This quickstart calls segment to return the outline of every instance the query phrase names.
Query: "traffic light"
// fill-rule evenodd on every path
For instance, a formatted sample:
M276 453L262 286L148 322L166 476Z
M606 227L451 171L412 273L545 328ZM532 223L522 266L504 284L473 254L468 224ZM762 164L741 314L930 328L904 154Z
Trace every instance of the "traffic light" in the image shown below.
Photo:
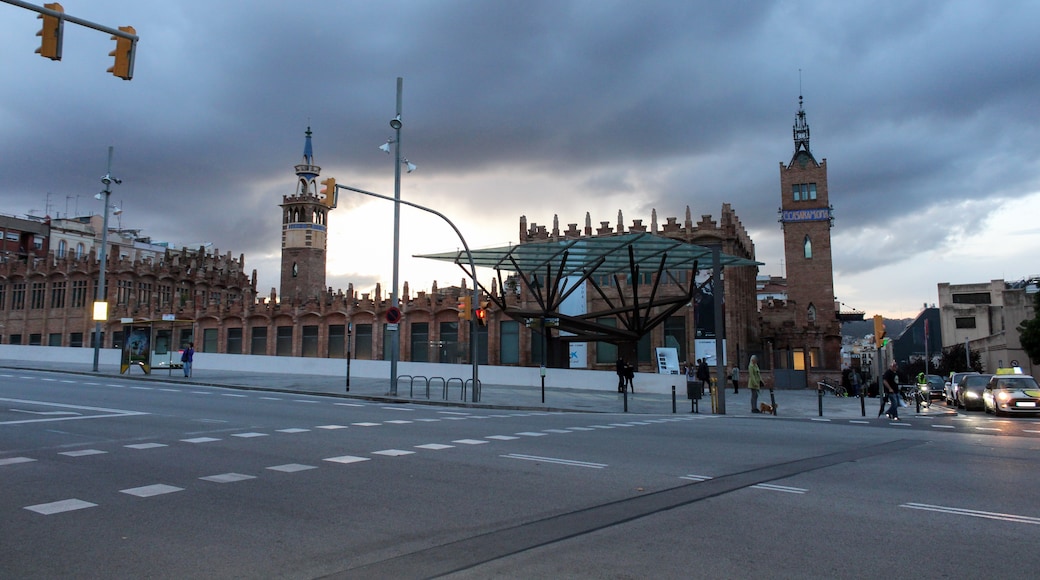
M489 302L485 302L482 307L475 310L475 315L479 326L486 327L488 323L488 308L490 304Z
M111 39L116 41L116 48L108 55L114 57L114 65L106 71L125 80L131 80L133 73L133 63L134 41L118 36L112 35ZM119 30L136 36L136 30L131 26L121 26Z
M884 325L883 317L880 315L876 315L873 317L874 329L874 337L876 348L882 348L886 343L886 331Z
M64 19L51 15L41 13L36 17L43 20L42 29L35 34L41 37L41 46L34 51L44 57L54 60L61 60L63 27ZM64 12L63 7L58 3L44 4L44 8L58 12Z
M472 296L461 296L457 305L458 311L459 320L472 320Z
M321 192L325 196L323 202L323 203L329 207L336 207L336 178L330 177L320 182L324 187Z

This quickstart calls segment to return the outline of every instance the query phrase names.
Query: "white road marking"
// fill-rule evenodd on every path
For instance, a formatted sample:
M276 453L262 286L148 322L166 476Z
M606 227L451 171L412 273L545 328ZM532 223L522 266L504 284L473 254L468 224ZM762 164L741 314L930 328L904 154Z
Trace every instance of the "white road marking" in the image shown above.
M433 418L418 418L420 419L415 419L415 421L420 422L437 422L441 421L441 419Z
M600 469L607 467L607 464L596 463L554 458L517 454L507 454L500 457L524 460L541 462L572 466Z
M293 402L302 403L309 403L314 404L312 403L317 403L320 401L308 399L295 399L291 401Z
M210 437L198 437L196 438L182 439L181 441L183 442L197 444L213 442L218 441L222 439Z
M140 444L133 444L125 445L126 448L141 450L159 448L166 447L169 445L158 443L142 443Z
M572 431L563 429L547 429L543 431L546 433L563 434L567 434L572 433Z
M808 490L806 489L772 484L764 483L751 486L752 488L798 494L805 494Z
M263 397L259 397L259 399L264 400L276 401L280 401L284 399L277 397L261 396Z
M713 478L710 476L708 476L691 474L690 475L682 476L680 478L699 482L711 480Z
M148 413L117 409L64 404L33 400L14 399L0 398L0 402L15 403L80 411L92 411L99 414L77 414L73 416L68 416L0 422L1 425L61 421L129 416L147 415Z
M569 427L568 429L572 431L594 431L595 429L588 427Z
M223 396L228 397L243 398L247 397L247 395L234 393L219 393Z
M10 458L6 458L0 459L0 466L31 462L37 461L35 459L24 457L14 457Z
M61 452L58 454L73 457L78 457L94 455L100 454L104 454L108 453L105 451L94 449L85 449L83 450L69 451L65 452Z
M37 411L22 409L11 408L9 411L19 413L47 416L77 416L82 414L71 411Z
M323 460L325 461L346 464L365 461L369 461L370 458L351 456L340 456L338 457L327 458Z
M269 435L265 433L253 432L247 432L245 433L237 433L230 435L233 437L246 438L250 438L265 437Z
M380 423L366 422L360 422L358 423L353 423L351 424L355 426L368 427L377 426L381 425Z
M291 434L307 432L311 431L309 429L297 428L285 428L287 429L282 429L276 430L279 432ZM327 427L332 427L331 425ZM335 426L338 428L340 426Z
M487 439L502 440L500 441L514 440L519 439L519 437L506 435L494 435L485 437Z
M330 424L328 425L323 425L314 427L318 429L328 430L332 430L345 429L349 427L342 425Z
M98 506L96 504L77 499L68 499L49 503L26 506L25 509L44 515L48 515Z
M816 417L818 418L810 418L811 421L827 422L831 422L831 419L827 418L822 418Z
M954 429L955 427L956 426L950 425L930 425L934 428Z
M151 485L120 490L121 493L132 495L139 497L149 497L182 491L182 488L164 484L155 484Z
M396 406L384 406L383 409L387 410L400 411L409 412L413 412L416 410L408 407Z
M229 483L252 479L256 479L256 477L254 476L236 473L235 472L216 475L200 477L199 479L219 483Z
M388 450L375 451L371 454L395 457L413 454L415 453L414 451L395 449L386 449Z
M393 424L408 424L412 423L412 421L406 420L389 420L384 423Z
M434 443L429 444L417 445L415 447L424 449L433 450L440 450L452 448L456 446Z
M870 424L870 422L869 421L861 420L850 420L849 423L858 424Z
M905 508L967 516L1028 524L1040 525L1040 518L1020 515L990 512L918 503L906 503L899 506Z
M347 403L337 402L338 403L334 403L334 405L339 406L360 407L366 406L362 404L351 403Z
M477 445L489 443L487 441L474 439L461 439L459 440L455 440L451 442L461 444L468 445Z
M975 427L976 430L989 431L1000 431L1002 430L998 428L982 427Z
M516 435L522 436L535 437L539 437L548 435L546 433L536 432L518 432L520 433L516 433Z
M314 466L292 463L294 464L289 464L267 467L266 469L280 472L291 473L318 468Z

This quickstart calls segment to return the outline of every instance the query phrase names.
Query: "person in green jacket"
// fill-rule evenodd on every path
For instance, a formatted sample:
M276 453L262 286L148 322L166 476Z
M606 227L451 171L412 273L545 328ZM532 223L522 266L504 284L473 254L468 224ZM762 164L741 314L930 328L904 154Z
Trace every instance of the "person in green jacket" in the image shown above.
M757 359L757 355L752 355L750 359L748 370L748 387L751 391L751 413L760 413L758 406L758 397L762 384L762 379Z

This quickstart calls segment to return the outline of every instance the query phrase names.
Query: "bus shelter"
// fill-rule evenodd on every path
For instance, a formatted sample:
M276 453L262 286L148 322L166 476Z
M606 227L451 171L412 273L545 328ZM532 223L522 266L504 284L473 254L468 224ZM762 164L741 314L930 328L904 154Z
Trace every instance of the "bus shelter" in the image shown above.
M181 352L193 340L194 328L194 320L169 318L157 320L140 320L124 319L123 334L125 338L121 354L120 373L127 374L133 366L139 366L147 375L154 369L167 369L171 375L174 368L181 368L182 364L180 360Z

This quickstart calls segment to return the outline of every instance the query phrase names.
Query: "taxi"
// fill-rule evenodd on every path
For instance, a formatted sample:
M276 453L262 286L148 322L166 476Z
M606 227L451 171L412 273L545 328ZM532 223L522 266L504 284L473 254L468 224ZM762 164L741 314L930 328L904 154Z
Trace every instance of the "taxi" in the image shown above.
M1040 386L1032 376L1024 374L1019 367L998 369L997 374L993 375L983 390L983 401L986 412L992 412L997 415L1027 413L1040 413Z

